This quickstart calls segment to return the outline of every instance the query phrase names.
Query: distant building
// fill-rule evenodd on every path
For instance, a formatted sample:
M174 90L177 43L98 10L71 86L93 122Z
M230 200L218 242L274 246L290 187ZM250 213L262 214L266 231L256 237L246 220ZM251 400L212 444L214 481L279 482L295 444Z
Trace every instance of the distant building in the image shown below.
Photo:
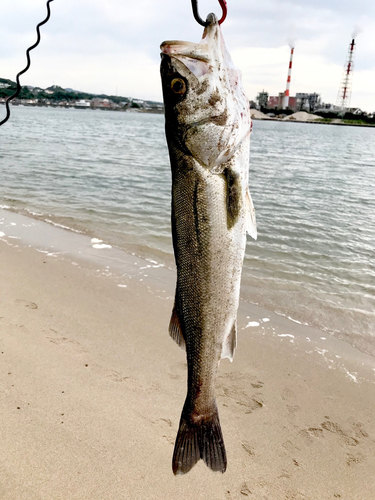
M280 103L280 93L279 96L269 96L267 106L269 108L275 109L273 108L279 108L281 104Z
M297 101L295 96L290 96L289 98L289 102L288 109L290 109L294 111L296 110L296 105Z
M105 98L94 98L89 101L91 103L91 107L96 108L107 109L111 109L117 106L115 104L112 100Z
M281 92L278 96L269 96L268 103L268 108L275 109L283 109L283 105L285 94L285 92ZM289 99L288 109L295 110L296 101L295 97L290 96Z
M262 92L259 92L256 99L258 103L259 108L265 108L267 107L269 95L268 92L267 92L263 90Z
M90 108L91 102L88 100L82 99L80 100L79 100L73 105L77 108L82 109L86 109Z
M315 93L296 93L296 110L299 111L305 110L306 111L313 112L321 106L321 99L319 94Z

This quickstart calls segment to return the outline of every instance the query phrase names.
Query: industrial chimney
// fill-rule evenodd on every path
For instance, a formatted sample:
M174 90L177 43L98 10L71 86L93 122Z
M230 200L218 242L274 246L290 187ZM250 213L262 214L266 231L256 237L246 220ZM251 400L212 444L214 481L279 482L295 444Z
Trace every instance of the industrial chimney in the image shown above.
M284 94L282 109L287 109L289 104L290 83L291 79L292 64L294 51L294 47L291 47L290 59L288 73L286 88L285 95Z
M354 37L349 45L347 59L345 64L337 99L337 106L342 109L348 108L350 105L352 86L352 79L354 64L355 40Z

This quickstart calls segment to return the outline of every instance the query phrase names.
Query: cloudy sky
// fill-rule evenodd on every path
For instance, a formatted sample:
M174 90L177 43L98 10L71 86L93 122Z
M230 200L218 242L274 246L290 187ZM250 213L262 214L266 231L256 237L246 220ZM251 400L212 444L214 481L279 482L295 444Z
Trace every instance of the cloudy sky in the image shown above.
M235 62L242 71L245 88L250 99L254 99L263 88L274 96L285 89L290 51L288 43L293 40L295 47L291 88L291 96L298 92L318 92L324 102L335 103L352 33L357 31L352 97L351 104L367 111L375 111L375 1L370 0L228 0L228 16L222 27L225 40ZM55 0L51 4L51 20L42 28L42 43L31 53L32 63L30 70L21 77L21 84L45 87L55 84L89 92L129 96L143 99L162 100L159 72L159 46L162 41L176 39L199 41L203 30L193 19L190 0ZM0 77L15 80L15 75L26 65L25 49L36 40L35 25L44 19L46 11L45 0L0 0ZM199 0L199 12L204 19L209 12L222 13L217 0Z

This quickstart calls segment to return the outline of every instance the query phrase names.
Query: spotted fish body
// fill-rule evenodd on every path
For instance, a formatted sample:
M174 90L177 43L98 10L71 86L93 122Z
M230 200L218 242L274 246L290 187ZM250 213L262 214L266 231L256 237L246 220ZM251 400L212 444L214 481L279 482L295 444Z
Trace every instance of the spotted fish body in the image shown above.
M201 43L170 41L161 44L161 73L165 110L165 126L172 171L172 233L177 272L176 295L169 330L172 337L181 347L186 348L188 371L188 389L175 446L172 465L174 474L186 474L200 458L214 471L225 472L227 463L226 455L215 398L215 382L220 360L226 357L232 361L236 344L236 320L239 301L240 283L246 240L246 231L256 238L255 214L248 188L249 146L251 123L249 104L242 87L239 73L235 68L226 49L216 17L211 13Z

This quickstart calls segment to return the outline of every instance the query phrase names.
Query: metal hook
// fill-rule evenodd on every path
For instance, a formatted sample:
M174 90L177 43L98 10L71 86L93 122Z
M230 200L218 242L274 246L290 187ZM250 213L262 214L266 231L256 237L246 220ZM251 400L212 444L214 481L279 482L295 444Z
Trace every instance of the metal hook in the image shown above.
M201 25L205 27L210 23L207 20L203 21L198 12L198 0L192 0L192 4L193 14L196 21ZM222 16L220 20L219 19L219 24L222 24L225 19L227 15L227 7L226 0L218 0L220 5L222 9Z

